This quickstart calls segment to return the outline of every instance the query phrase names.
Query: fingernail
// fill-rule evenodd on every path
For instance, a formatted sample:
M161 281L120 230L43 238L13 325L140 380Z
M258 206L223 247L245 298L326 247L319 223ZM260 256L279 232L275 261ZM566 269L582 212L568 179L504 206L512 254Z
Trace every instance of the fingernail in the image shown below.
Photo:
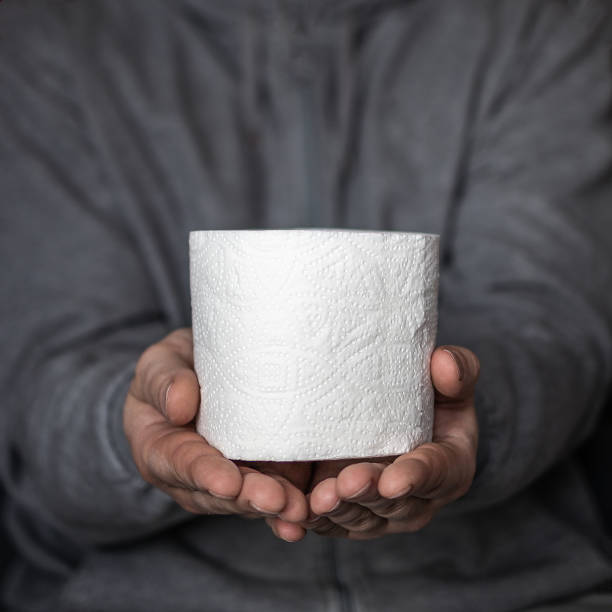
M329 510L324 513L327 514L328 514L333 512L338 509L341 503L341 501L342 500L338 499L334 506Z
M455 352L447 348L441 349L450 355L454 362L457 370L458 380L462 381L464 377L464 367L462 362L459 356Z
M413 488L414 488L412 484L407 487L399 492L387 498L390 499L396 499L407 495L412 492Z
M209 490L209 493L216 498L218 498L224 500L231 500L235 499L235 496L230 496L221 494L211 490Z
M173 383L169 383L171 384L167 387L165 394L163 409L164 414L167 415L167 410L169 394L171 389L173 385Z
M368 482L365 486L360 489L349 497L345 498L348 500L352 500L359 497L365 493L367 492L370 487L371 482Z
M272 512L264 510L256 505L255 503L251 502L249 502L249 506L255 511L268 516L277 516L277 513Z

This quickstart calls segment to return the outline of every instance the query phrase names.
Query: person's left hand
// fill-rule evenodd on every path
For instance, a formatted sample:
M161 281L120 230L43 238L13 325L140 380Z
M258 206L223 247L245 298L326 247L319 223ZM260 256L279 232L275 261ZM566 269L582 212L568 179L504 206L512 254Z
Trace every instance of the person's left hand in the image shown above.
M354 539L368 539L391 533L412 532L424 527L439 509L464 495L471 485L475 471L478 431L473 396L479 369L479 362L476 356L465 347L446 346L435 349L431 361L431 375L436 395L434 418L433 441L397 457L319 462L315 464L309 498L311 510L309 520L302 526L321 535L339 536ZM265 519L276 534L287 528L282 519L275 517Z

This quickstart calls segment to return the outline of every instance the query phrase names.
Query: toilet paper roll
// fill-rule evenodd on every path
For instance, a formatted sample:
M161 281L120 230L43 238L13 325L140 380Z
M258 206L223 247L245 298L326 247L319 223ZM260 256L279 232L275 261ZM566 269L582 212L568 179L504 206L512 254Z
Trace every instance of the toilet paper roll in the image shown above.
M199 231L190 233L190 267L195 369L201 386L201 403L196 430L230 459L287 461L382 456L404 453L431 439L434 398L429 367L437 329L438 255L439 236L417 233L295 229L283 230Z

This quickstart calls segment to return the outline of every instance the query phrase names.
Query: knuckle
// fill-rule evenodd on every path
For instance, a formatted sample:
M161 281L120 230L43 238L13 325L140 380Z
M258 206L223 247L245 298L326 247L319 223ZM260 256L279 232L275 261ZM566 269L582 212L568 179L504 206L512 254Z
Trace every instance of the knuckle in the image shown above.
M381 523L381 519L377 517L370 515L368 515L357 518L348 525L351 531L362 532L371 531L378 527Z
M141 373L145 371L150 367L151 363L154 363L160 359L163 349L159 343L156 343L146 348L140 356L137 363L136 368L137 373Z
M159 480L155 475L155 468L156 462L151 458L156 454L150 443L143 443L141 447L133 449L133 454L135 463L144 481L155 486L159 485Z
M190 492L190 498L192 503L196 509L195 513L207 515L214 514L214 509L212 505L209 496L205 493L200 491Z
M192 333L190 328L180 328L175 330L166 336L161 342L168 347L180 353L190 349L193 341L192 338Z
M172 456L167 454L164 441L168 436L168 434L160 436L156 436L148 440L143 444L142 453L142 463L149 479L148 481L157 486L160 483L166 482L169 474L175 475L174 464L172 460Z
M413 504L409 501L404 500L402 501L393 502L379 513L386 518L394 520L407 517L412 513L413 509Z
M205 463L205 458L200 455L200 442L189 440L191 441L184 441L172 450L168 458L168 463L171 470L179 477L178 471L183 472L188 476L191 481L195 481L197 476L197 472Z
M137 364L135 374L131 388L134 389L141 389L145 397L152 398L157 408L163 408L165 399L165 392L172 381L173 377L173 373L165 370L162 366L165 356L165 350L158 344L147 348L140 358Z
M427 445L423 445L414 452L410 459L412 466L409 462L407 465L416 471L417 475L421 477L424 475L431 475L436 465L437 454L437 450Z
M165 481L162 475L168 469L168 460L156 451L152 451L147 457L144 464L144 472L143 476L146 481L156 486Z
M374 501L361 504L367 508L371 511L378 514L385 509L391 504L395 504L395 501L390 501L384 497L380 497Z
M171 449L168 455L168 463L175 467L179 465L185 465L185 467L189 467L189 461L186 455L188 450L188 446L184 441L175 447Z

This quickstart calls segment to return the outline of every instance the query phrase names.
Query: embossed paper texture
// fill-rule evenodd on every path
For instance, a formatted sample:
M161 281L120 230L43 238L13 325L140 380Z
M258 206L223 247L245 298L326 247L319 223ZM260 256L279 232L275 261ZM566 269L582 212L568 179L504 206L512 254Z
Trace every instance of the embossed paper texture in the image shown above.
M230 459L290 461L382 456L404 453L432 438L433 396L429 366L437 329L438 259L438 237L430 234L298 229L288 230L201 231L190 233L190 266L195 369L201 386L201 404L197 422L198 432Z

